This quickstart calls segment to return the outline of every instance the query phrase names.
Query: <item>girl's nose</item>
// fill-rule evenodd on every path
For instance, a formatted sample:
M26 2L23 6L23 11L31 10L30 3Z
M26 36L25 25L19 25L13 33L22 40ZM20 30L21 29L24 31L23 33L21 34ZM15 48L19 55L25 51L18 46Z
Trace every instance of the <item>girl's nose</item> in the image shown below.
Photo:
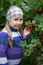
M18 20L18 24L21 24L21 22L22 21Z
M19 21L21 20L18 20L18 24L23 24L23 20Z

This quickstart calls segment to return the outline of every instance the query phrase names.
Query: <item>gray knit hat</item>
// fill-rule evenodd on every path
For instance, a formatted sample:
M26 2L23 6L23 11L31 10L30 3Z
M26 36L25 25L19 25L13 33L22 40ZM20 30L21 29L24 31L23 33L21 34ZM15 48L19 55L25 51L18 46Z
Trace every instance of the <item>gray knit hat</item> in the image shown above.
M22 17L23 19L23 13L22 9L16 6L11 6L7 13L6 18L8 22L7 22L8 24L10 20L15 18L18 17Z

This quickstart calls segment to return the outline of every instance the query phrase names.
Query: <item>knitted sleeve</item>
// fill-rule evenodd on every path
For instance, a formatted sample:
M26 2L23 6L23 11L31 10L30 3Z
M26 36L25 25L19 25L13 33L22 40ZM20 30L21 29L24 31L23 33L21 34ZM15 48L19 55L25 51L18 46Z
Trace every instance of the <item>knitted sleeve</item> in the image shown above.
M5 32L1 32L0 35L0 65L8 65L7 54L6 56L7 48L8 40L8 36Z

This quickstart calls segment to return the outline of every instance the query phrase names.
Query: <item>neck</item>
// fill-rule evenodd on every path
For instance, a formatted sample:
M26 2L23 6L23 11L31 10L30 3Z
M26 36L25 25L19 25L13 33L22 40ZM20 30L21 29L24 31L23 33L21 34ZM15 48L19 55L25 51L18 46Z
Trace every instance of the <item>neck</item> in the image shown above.
M8 26L10 26L14 28L15 27L11 24L8 24Z

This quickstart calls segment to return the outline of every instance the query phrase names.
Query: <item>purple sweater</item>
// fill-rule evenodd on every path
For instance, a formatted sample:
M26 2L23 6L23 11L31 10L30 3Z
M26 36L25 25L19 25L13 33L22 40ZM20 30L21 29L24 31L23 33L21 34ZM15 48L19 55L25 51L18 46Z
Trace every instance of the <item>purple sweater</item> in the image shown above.
M20 46L20 42L23 38L20 34L18 30L14 29L11 27L10 28L12 32L13 42L13 47L12 49L8 43L9 43L9 37L7 32L8 31L4 29L0 34L0 65L16 65L20 64L20 62L22 58L24 49Z

